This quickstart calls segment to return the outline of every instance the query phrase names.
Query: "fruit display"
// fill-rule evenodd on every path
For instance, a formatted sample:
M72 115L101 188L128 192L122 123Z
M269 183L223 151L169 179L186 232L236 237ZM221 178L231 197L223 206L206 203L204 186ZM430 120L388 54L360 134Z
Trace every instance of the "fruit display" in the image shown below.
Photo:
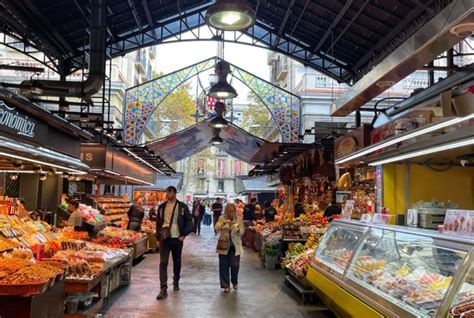
M311 249L306 252L302 254L300 254L292 260L293 261L286 266L297 278L302 279L306 277L307 271L309 267L310 261L311 258L315 251Z
M84 221L90 224L95 225L106 222L110 222L107 216L101 215L99 211L95 209L90 206L84 204L80 204L79 207L79 212L83 220Z
M144 220L141 227L141 232L149 234L155 234L156 232L156 221Z
M97 236L92 242L112 247L117 248L125 248L129 246L142 237L144 234L133 231L120 229L121 228L107 227L99 232Z

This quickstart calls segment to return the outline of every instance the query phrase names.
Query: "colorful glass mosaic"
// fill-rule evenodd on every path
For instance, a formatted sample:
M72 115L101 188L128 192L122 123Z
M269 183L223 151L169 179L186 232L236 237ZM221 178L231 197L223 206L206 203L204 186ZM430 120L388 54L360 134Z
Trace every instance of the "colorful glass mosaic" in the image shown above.
M137 144L141 141L141 136L152 114L162 101L180 85L194 76L215 66L220 58L214 57L180 70L128 89L125 94L124 117L124 141L130 144ZM270 112L281 132L282 136L283 142L297 142L298 138L300 121L300 101L298 96L294 95L239 68L231 64L232 76L241 81L253 91L260 99Z
M191 66L155 79L127 90L125 94L125 104L123 124L124 130L124 141L130 144L138 144L144 129L154 111L168 95L172 93L175 89L195 75L214 67L216 59L212 58Z
M267 107L281 132L283 142L297 142L298 138L300 121L300 102L298 97L288 92L245 71L235 66L231 65L232 75L233 76L241 81L251 89L263 103Z

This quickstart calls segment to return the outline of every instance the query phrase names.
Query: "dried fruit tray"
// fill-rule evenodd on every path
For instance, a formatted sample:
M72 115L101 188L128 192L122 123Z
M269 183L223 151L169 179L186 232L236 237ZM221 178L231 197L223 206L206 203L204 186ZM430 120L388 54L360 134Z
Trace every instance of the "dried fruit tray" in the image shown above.
M40 294L47 290L49 281L45 281L37 284L22 284L0 285L0 295L20 295L31 296L35 295Z

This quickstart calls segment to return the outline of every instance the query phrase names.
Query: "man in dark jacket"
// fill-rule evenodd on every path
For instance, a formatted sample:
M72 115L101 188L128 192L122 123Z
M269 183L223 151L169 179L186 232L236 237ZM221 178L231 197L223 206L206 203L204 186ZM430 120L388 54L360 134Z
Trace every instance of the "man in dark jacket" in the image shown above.
M127 214L129 219L127 227L128 230L136 231L140 231L143 220L145 213L141 203L144 202L140 199L138 199L135 203L129 210Z
M246 221L254 221L255 217L255 207L257 203L257 202L256 198L251 198L250 203L249 203L244 207L243 216L243 220Z
M193 222L191 214L186 204L177 200L176 195L177 191L175 187L170 186L166 190L166 197L167 201L158 208L156 229L157 233L157 238L160 243L160 293L157 297L158 301L167 297L167 283L168 279L167 272L170 252L172 254L173 262L173 270L174 274L173 281L173 286L175 291L179 291L179 283L181 268L181 256L184 238L192 231L193 226Z

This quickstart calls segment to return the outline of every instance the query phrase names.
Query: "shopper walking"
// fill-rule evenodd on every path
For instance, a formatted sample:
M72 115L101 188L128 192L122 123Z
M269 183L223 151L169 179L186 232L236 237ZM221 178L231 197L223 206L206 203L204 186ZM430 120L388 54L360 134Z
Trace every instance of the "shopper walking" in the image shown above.
M236 206L233 204L227 204L225 208L225 214L219 217L218 221L215 225L215 230L219 231L220 235L217 246L216 251L219 255L219 270L220 284L225 293L230 292L230 283L232 283L234 290L238 290L238 278L240 263L240 256L242 253L242 240L241 238L244 232L244 228L242 218L236 215Z
M202 219L205 213L205 208L199 199L194 202L193 212L194 230L194 232L198 235L200 235L201 229L201 225Z
M144 216L145 216L145 212L142 206L142 200L138 199L132 207L131 206L128 212L127 211L128 219L127 230L138 231L140 231Z
M167 297L168 281L167 272L170 252L172 254L173 262L173 285L175 292L180 289L179 284L181 268L181 254L185 237L192 231L193 224L191 214L186 204L177 200L176 195L177 191L175 187L171 186L166 189L166 197L167 201L158 207L157 226L157 238L160 243L160 266L159 270L160 274L160 293L156 298L159 300Z
M212 205L213 219L214 229L216 224L217 223L219 218L222 214L223 206L219 197L217 197L214 204ZM217 237L218 232L215 228L215 234Z

